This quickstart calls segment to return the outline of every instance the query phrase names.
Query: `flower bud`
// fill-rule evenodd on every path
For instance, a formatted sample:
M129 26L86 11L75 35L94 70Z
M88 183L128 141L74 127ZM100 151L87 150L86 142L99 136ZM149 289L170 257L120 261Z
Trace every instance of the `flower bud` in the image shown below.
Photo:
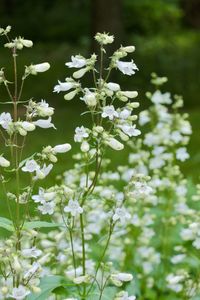
M55 155L51 154L48 156L49 160L53 163L56 163L57 161L57 157Z
M76 79L78 79L84 76L87 71L88 71L88 67L84 68L83 68L73 73L73 77Z
M33 42L30 40L22 39L22 43L24 46L28 48L33 46Z
M105 143L113 149L119 151L124 149L124 145L114 138L111 137L107 139Z
M7 160L2 156L0 156L0 166L6 168L10 166L10 162Z
M122 47L123 50L128 53L131 53L135 51L135 46L125 46L127 47Z
M78 90L73 90L75 91L72 91L64 95L64 99L68 101L72 100L76 95L78 92Z
M71 145L67 143L65 144L63 144L55 146L53 149L56 154L59 153L63 153L67 152L71 150Z
M84 152L88 152L90 148L89 144L87 143L89 142L83 141L81 145L81 151Z
M21 126L22 126L24 130L28 131L32 131L36 129L34 128L36 128L34 124L26 121L22 122Z
M14 254L13 261L13 265L12 263L13 268L17 273L21 272L22 268L20 263L19 262L18 257L15 255Z

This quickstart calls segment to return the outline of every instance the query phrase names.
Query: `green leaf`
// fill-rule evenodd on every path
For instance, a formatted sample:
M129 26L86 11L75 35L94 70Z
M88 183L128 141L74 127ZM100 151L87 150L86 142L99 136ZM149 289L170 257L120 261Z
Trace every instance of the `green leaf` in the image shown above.
M26 229L44 228L46 228L61 227L65 225L57 223L42 221L32 221L30 222L25 222L23 228Z
M0 217L0 227L1 227L11 232L15 231L14 230L13 222L10 220L6 218L2 217Z
M41 292L39 293L31 293L27 298L27 300L42 300L49 299L47 298L51 295L52 291L59 287L62 287L64 284L64 277L60 276L48 276L43 278L42 278L39 286L41 290Z

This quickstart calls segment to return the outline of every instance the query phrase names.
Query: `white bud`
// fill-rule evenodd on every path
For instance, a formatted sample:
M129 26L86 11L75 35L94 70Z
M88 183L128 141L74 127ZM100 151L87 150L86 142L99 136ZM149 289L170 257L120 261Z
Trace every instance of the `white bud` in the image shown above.
M64 95L64 99L69 101L70 100L71 100L75 97L78 92L78 90L73 90L75 91L72 91Z
M67 152L71 150L71 145L67 143L65 144L63 144L55 146L53 149L56 154L59 153L63 153Z
M127 47L122 47L123 50L128 53L131 53L135 51L135 46L125 46Z
M90 148L89 144L87 143L89 142L83 141L81 145L81 151L84 152L88 152Z
M10 162L7 160L2 156L0 156L0 165L1 167L5 167L6 168L10 166Z
M33 42L30 40L22 39L21 41L24 46L28 48L33 46Z
M87 71L88 71L88 67L81 69L73 73L73 77L76 79L78 79L84 76Z
M20 264L17 256L14 256L13 259L13 265L12 263L13 268L17 273L21 271L22 269L21 265Z
M124 149L124 145L114 138L110 137L112 138L108 138L105 143L113 149L119 151Z
M121 91L120 93L121 95L126 97L129 98L134 98L138 96L138 92L136 91Z
M32 131L36 129L34 128L36 128L34 124L26 121L22 122L21 126L22 126L24 130L28 131Z

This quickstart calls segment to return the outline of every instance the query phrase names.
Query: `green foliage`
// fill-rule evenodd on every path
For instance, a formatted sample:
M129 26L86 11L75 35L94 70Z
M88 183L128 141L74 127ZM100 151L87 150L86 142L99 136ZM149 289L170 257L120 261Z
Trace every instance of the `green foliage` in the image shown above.
M180 22L182 14L181 8L177 5L177 1L161 0L156 0L152 1L146 0L135 1L131 0L124 0L124 14L125 26L129 32L133 32L142 34L146 35L155 34L166 32L170 29L175 30L180 26Z
M40 293L33 293L27 297L27 300L41 300L48 299L48 298L55 289L59 287L63 286L64 282L64 278L61 276L48 276L50 277L45 277L41 279L40 287L41 291Z

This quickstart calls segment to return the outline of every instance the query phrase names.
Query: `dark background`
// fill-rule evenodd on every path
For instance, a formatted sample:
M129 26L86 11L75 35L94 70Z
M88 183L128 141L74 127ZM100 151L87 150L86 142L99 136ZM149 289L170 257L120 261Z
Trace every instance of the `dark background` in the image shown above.
M200 82L200 0L75 0L58 0L54 1L44 0L0 0L0 26L13 25L13 35L19 35L33 40L36 45L33 54L29 52L28 57L35 63L44 59L50 61L53 68L44 82L53 85L58 78L62 79L67 76L64 64L73 53L82 53L86 55L92 50L96 50L92 37L97 31L105 31L116 35L115 46L133 44L137 47L134 58L140 70L133 80L125 80L124 84L130 86L130 82L142 93L147 89L151 71L156 71L161 75L165 75L169 77L168 89L175 93L183 94L187 108L194 108L199 106ZM35 91L36 96L41 94L43 86L36 86ZM0 57L0 67L4 63L4 52ZM49 89L46 96L53 98Z

